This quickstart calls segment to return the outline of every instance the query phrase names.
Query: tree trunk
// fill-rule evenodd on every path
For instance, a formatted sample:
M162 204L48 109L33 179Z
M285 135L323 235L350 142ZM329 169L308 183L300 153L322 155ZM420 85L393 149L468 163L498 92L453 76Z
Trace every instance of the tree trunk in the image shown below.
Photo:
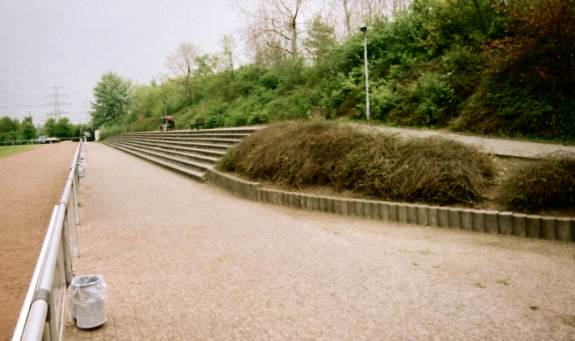
M351 11L350 7L349 0L343 0L344 21L344 23L346 32L346 36L349 37L351 34Z
M188 102L188 105L192 105L193 101L193 95L191 87L191 66L189 65L187 65L186 83L185 86L187 102Z
M298 57L298 41L297 22L296 23L297 14L292 18L291 29L291 52L293 57L296 58Z

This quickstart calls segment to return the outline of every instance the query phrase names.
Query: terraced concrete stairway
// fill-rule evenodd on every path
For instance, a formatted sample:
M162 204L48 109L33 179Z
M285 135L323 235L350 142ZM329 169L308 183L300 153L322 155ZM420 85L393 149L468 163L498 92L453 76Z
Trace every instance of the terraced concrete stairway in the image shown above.
M104 141L105 144L177 172L181 173L199 181L203 181L206 173L225 152L230 147L240 142L242 138L247 136L260 128L256 127L242 127L240 128L224 128L197 130L181 130L169 132L160 132L156 131L127 133L114 136Z

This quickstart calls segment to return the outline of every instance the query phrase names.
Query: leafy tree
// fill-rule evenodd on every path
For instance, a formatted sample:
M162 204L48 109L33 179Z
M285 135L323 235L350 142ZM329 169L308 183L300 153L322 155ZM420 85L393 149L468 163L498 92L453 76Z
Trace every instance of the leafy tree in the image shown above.
M21 122L20 129L20 138L26 140L32 139L36 138L37 134L37 130L33 123L33 119L30 115L24 118L25 119Z
M18 132L20 127L20 123L17 119L13 119L9 117L2 117L0 120L0 141L9 141L18 139Z
M77 137L76 133L77 129L65 116L56 121L54 118L50 118L44 123L43 130L44 134L50 137L66 138L73 137Z
M73 125L71 123L68 118L64 117L61 117L56 123L54 127L54 132L53 136L55 137L64 138L73 137L74 129Z
M312 59L316 63L324 57L330 49L334 47L337 44L334 27L328 24L320 15L314 17L311 21L307 23L308 29L308 35L303 43L305 49Z
M112 125L122 122L127 114L128 105L130 100L130 90L131 86L129 81L123 79L112 71L103 75L101 79L94 89L94 94L95 100L92 104L92 121L95 128L105 125Z
M55 137L54 132L55 134L56 128L55 129L56 124L56 120L53 118L51 117L45 121L43 126L42 127L42 134L43 134L49 137Z
M212 75L216 73L218 65L221 62L217 56L208 54L204 54L196 57L195 62L197 67L194 71L194 75L201 77L204 77Z

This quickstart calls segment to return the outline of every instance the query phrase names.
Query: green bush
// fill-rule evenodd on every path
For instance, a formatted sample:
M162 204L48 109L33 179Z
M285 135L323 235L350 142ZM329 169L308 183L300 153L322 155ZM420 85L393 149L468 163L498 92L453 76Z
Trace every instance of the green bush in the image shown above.
M151 116L139 115L130 123L126 126L127 131L143 131L154 130L159 129L160 123L160 116Z
M575 131L575 92L571 94L572 90L565 92L541 92L538 87L531 84L524 84L524 86L517 86L517 82L509 79L507 75L493 75L484 77L476 93L470 97L462 107L461 114L453 123L453 128L457 130L464 130L473 132L517 136L537 136L552 139L572 139Z
M440 58L441 71L445 79L450 85L453 90L455 104L462 103L472 95L476 89L480 78L480 73L485 64L484 59L479 49L474 49L468 46L454 45Z
M371 101L372 115L374 119L381 120L385 120L387 115L394 109L397 108L399 100L398 96L395 91L392 82L384 82L381 84L379 84L374 87L371 93Z
M454 94L448 83L444 81L443 77L436 73L430 73L426 72L421 75L416 82L409 87L409 91L408 100L414 102L416 106L414 111L417 118L417 124L434 126L440 124L445 123L449 118L452 100Z
M118 125L114 125L108 126L109 125L104 125L99 128L100 134L100 140L104 140L115 135L117 135L123 133L127 131L127 129L125 125L117 124Z
M267 116L277 120L285 120L309 117L309 111L312 106L305 95L298 96L294 95L292 96L278 96L266 104L263 111Z
M204 101L201 105L197 107L197 115L203 116L205 120L204 123L205 124L204 128L214 128L221 127L225 125L226 115L225 113L228 108L228 104L220 102L222 101L210 100L212 101Z
M498 197L498 201L509 209L519 211L532 213L546 209L554 209L570 207L575 207L575 156L556 156L546 158L524 166L518 169L512 174L502 183Z

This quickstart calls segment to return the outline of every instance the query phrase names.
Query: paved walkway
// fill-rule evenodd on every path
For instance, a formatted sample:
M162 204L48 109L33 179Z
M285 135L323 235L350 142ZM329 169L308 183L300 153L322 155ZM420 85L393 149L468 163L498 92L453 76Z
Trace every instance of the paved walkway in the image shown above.
M265 205L236 198L208 185L200 184L100 144L90 144L87 149L88 172L81 189L83 224L79 227L80 258L76 259L76 272L80 274L102 273L109 284L108 321L104 327L93 331L80 331L70 325L65 332L66 340L302 340L571 340L575 339L575 244L571 244L392 224Z
M571 153L575 156L575 146L571 145L564 145L548 143L542 143L500 138L484 137L462 134L440 130L425 129L401 128L372 125L368 129L375 129L401 136L412 137L422 137L439 136L479 147L490 153L502 156L510 156L526 158L536 158L545 155L555 153ZM367 127L363 124L362 127Z

